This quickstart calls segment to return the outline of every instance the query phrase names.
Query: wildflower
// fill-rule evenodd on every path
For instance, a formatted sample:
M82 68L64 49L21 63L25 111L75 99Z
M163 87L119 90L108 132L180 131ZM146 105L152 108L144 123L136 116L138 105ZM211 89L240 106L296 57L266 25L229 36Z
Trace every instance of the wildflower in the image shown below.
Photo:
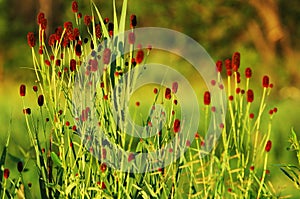
M109 24L108 22L108 32L113 32L114 28L114 24L110 22Z
M225 62L225 67L227 71L227 75L230 76L232 75L232 68L231 59L226 59Z
M104 24L107 24L109 22L109 18L107 16L104 20Z
M254 99L254 95L253 90L249 89L247 92L247 102L252 103Z
M91 22L91 17L87 15L85 15L84 18L84 24L87 26L89 26Z
M229 97L229 101L233 101L234 98L231 94Z
M171 100L171 89L170 88L166 88L165 94L165 98L169 100L170 98Z
M26 92L26 86L23 84L21 84L20 87L20 96L25 96Z
M138 107L140 106L140 102L138 101L134 104Z
M251 67L250 69L249 67L245 69L245 74L246 78L251 78L252 74L252 72Z
M68 121L67 120L65 124L67 127L70 126L70 122Z
M144 57L144 51L142 50L138 50L136 57L136 62L139 64L143 61Z
M75 13L79 12L78 11L78 5L77 1L73 1L72 4L72 11Z
M110 61L111 51L109 48L105 48L103 54L102 60L104 64L109 64Z
M45 14L43 12L39 12L41 13L38 13L37 18L37 24L40 25L41 24L43 19L45 18Z
M76 70L76 60L75 59L71 59L70 62L70 71L72 72Z
M39 95L38 100L38 104L40 107L43 106L44 102L44 96L43 95Z
M222 72L222 63L223 65L222 61L218 60L216 63L216 68L218 72Z
M101 30L101 25L99 24L98 23L95 27L96 36L99 40L100 39L102 35Z
M35 84L33 87L33 91L36 92L38 91L38 88Z
M211 98L209 90L208 92L207 90L204 94L204 105L210 105L211 101Z
M240 64L240 53L239 52L235 52L232 57L232 70L236 72L238 71Z
M269 77L265 75L266 76L263 76L262 84L264 88L268 88L269 86Z
M75 52L78 57L80 57L82 53L81 46L80 44L76 44L75 48Z
M135 26L136 28L137 22L136 15L132 14L130 17L130 27L132 30Z
M252 164L252 167L251 165L249 169L252 171L254 171L254 167L255 168Z
M17 164L17 169L20 173L21 172L23 171L23 164L20 160Z
M41 20L41 24L40 25L42 30L45 30L47 26L47 20L48 19L44 18Z
M33 32L29 32L27 35L27 40L28 44L30 47L34 47L35 45L35 37Z
M178 89L178 82L173 82L172 85L172 93L176 93Z
M236 82L239 83L240 83L241 79L240 78L240 73L238 72L236 72Z
M253 119L254 117L254 113L250 113L249 116L250 119Z
M134 32L130 32L128 35L128 40L129 44L134 44L135 40L135 36Z
M173 129L175 133L178 133L180 130L180 120L179 119L175 119L173 126Z
M265 147L265 151L268 152L271 150L272 145L272 141L270 140L268 140Z
M6 168L5 170L4 168L3 177L6 179L8 179L10 172L10 170Z
M98 70L98 61L96 59L92 59L91 61L90 59L90 68L92 72L94 72Z

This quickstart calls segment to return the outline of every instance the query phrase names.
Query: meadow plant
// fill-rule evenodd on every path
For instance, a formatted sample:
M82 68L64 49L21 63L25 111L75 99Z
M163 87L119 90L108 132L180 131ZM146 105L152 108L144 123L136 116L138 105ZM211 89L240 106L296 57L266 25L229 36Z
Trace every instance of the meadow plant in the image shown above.
M124 0L120 18L118 18L115 4L113 0L114 11L112 20L103 17L95 4L91 2L91 14L83 16L77 2L73 1L70 10L75 14L74 22L68 21L56 28L54 34L46 35L47 20L42 12L37 15L38 34L31 32L27 33L27 40L32 53L33 68L36 75L35 85L31 89L24 84L20 85L19 93L23 104L23 112L31 145L34 151L35 168L28 168L29 158L15 164L20 176L16 178L10 177L10 168L5 168L5 161L7 157L8 141L2 152L0 176L1 181L0 188L2 198L12 198L16 196L28 198L36 197L47 198L268 198L275 197L277 193L269 179L268 157L273 147L270 138L272 130L272 120L277 111L276 107L268 107L266 101L273 87L268 76L263 76L260 91L251 88L252 68L247 68L242 72L240 68L240 53L236 52L229 59L217 61L212 70L216 71L218 78L208 83L227 92L227 101L226 122L217 125L221 130L221 136L209 153L205 153L204 148L208 145L205 138L211 116L218 110L212 103L213 97L212 93L201 88L198 92L201 102L198 108L203 112L204 117L198 130L193 133L194 140L183 140L186 150L184 154L170 164L155 168L145 168L144 173L114 168L113 161L122 162L125 156L121 154L116 157L111 155L108 149L112 143L126 151L126 164L123 168L133 168L145 159L138 159L137 153L147 153L165 146L176 136L183 133L185 123L179 119L181 102L175 97L182 87L175 79L170 87L155 85L151 87L152 92L146 96L153 99L153 110L143 118L134 120L141 123L148 133L157 118L157 123L163 126L149 138L131 136L123 132L122 124L117 124L113 114L114 108L119 119L125 116L123 110L128 106L123 98L117 100L114 91L119 89L119 97L124 92L130 96L132 86L139 77L139 73L133 72L134 68L143 67L151 53L156 53L151 45L143 46L136 42L137 36L135 30L138 24L137 16L133 14L127 19L127 0ZM137 118L143 111L143 100L131 104L132 118ZM127 20L131 23L128 37L119 37L120 45L111 44L114 36L124 32ZM30 91L36 94L36 107L26 107L26 96ZM29 182L22 177L25 171L38 173L38 179L34 182ZM95 129L90 127L91 122L101 128L103 136L97 137ZM124 54L123 46L127 41L130 49ZM101 78L97 79L93 74L98 74L102 64ZM169 148L168 153L176 153L177 148ZM261 120L264 114L270 115L267 120ZM92 98L95 104L84 103ZM120 81L124 75L128 75L126 81ZM155 110L159 103L164 109ZM222 78L226 79L226 84L220 84ZM266 130L262 130L262 125L267 126ZM74 88L80 93L74 92Z

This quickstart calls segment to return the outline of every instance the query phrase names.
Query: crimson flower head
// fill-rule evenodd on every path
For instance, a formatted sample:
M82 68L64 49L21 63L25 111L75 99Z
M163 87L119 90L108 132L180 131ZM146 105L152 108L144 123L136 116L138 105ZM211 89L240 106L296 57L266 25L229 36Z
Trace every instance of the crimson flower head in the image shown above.
M38 13L37 18L37 22L39 26L41 24L43 19L45 19L45 14L43 12L39 12L41 13Z
M29 32L27 35L27 40L28 44L30 47L34 47L35 45L35 41L36 43L35 37L33 32Z
M9 176L10 172L10 170L6 168L5 170L4 168L3 176L6 180Z
M132 14L130 17L130 27L132 30L135 26L136 28L137 22L137 20L136 15Z
M35 84L33 87L33 91L36 92L38 91L38 88Z
M207 90L204 94L204 105L210 105L211 101L211 98L209 90L208 92Z
M91 17L87 15L85 16L84 17L84 24L87 26L89 26L91 22Z
M136 57L136 62L139 64L143 61L144 57L144 52L141 48L140 50L138 50Z
M40 25L42 30L45 30L47 26L47 20L48 19L44 18L41 20L41 24Z
M232 67L233 71L237 72L239 68L240 64L240 53L239 52L235 52L232 57Z
M252 103L254 99L254 95L253 90L249 89L247 92L247 102Z
M251 67L250 69L249 67L245 69L245 74L246 78L251 78L252 74L252 72Z
M265 75L264 78L263 76L262 84L264 88L268 88L269 86L269 77Z
M222 72L222 65L223 65L222 61L218 60L216 63L216 68L218 72Z
M270 140L268 140L265 147L265 151L268 152L271 150L272 146L272 141Z
M171 100L171 89L170 88L166 88L165 93L165 98L169 100L170 98Z
M130 162L135 159L135 155L132 153L130 153L128 157L128 162Z
M39 95L38 98L38 104L40 107L43 106L44 102L44 96L43 95Z
M180 120L179 119L175 119L173 126L173 129L175 133L178 133L180 130Z
M77 1L73 1L72 4L72 11L75 13L79 12L78 11L78 5Z
M25 96L26 92L26 87L23 83L21 86L20 84L20 94L21 98L23 96Z
M75 59L71 59L70 62L70 71L72 72L76 70L76 60Z

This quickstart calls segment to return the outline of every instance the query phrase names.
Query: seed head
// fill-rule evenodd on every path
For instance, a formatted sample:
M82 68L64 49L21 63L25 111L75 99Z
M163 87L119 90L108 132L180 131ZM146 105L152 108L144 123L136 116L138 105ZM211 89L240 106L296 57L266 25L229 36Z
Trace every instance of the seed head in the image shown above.
M75 13L79 12L78 11L78 5L77 1L73 1L72 4L72 11Z
M269 77L265 75L266 76L263 76L262 84L264 88L268 88L269 86Z
M29 32L27 35L27 40L29 47L34 47L35 45L36 40L33 32Z
M173 126L173 129L175 133L178 133L180 130L180 120L179 119L175 119Z

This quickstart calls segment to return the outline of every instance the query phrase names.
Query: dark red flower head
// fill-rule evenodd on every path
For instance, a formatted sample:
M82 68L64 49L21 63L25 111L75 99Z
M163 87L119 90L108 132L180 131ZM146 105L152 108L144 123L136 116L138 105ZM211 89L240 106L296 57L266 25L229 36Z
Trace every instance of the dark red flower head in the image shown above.
M76 70L76 60L75 59L71 59L70 62L70 71L72 72Z
M170 98L171 100L171 89L170 88L166 88L165 93L165 98L169 100Z
M173 126L173 129L175 133L178 133L180 130L180 120L179 119L175 119Z
M39 106L43 106L44 102L44 96L43 95L39 95L38 98L38 104Z
M72 11L75 13L79 12L78 11L78 5L77 1L73 1L72 4Z
M37 22L39 26L41 24L43 19L45 19L45 14L43 12L39 12L41 13L38 13L37 18Z
M33 87L33 91L36 92L38 91L38 88L35 84Z
M136 15L132 14L130 17L130 27L131 29L135 27L136 27L137 23Z
M22 172L23 170L23 164L20 160L17 164L17 168L19 172Z
M223 65L222 61L218 60L216 63L216 68L218 72L222 72L222 65Z
M144 57L144 52L141 48L140 50L138 50L136 57L136 62L139 64L143 61Z
M91 17L87 15L85 15L84 18L84 24L87 26L89 26L91 22Z
M268 152L271 150L272 146L272 141L270 140L268 140L265 147L265 151Z
M245 74L246 78L251 78L252 74L252 72L251 67L250 69L249 67L245 69Z
M7 169L4 169L3 175L4 179L7 179L9 177L10 171L10 170L6 168Z
M264 76L262 82L262 84L264 88L268 88L269 86L269 77L268 76Z
M28 44L30 47L34 47L35 45L36 40L33 32L29 32L27 35L27 40Z
M240 53L239 52L235 52L232 57L232 67L233 71L237 72L239 68L240 64Z
M20 84L20 96L25 96L26 92L26 87L23 83L21 86Z
M204 105L210 105L211 101L211 98L209 90L208 92L207 90L204 94Z
M252 103L254 99L254 95L253 90L249 89L247 92L247 102Z

